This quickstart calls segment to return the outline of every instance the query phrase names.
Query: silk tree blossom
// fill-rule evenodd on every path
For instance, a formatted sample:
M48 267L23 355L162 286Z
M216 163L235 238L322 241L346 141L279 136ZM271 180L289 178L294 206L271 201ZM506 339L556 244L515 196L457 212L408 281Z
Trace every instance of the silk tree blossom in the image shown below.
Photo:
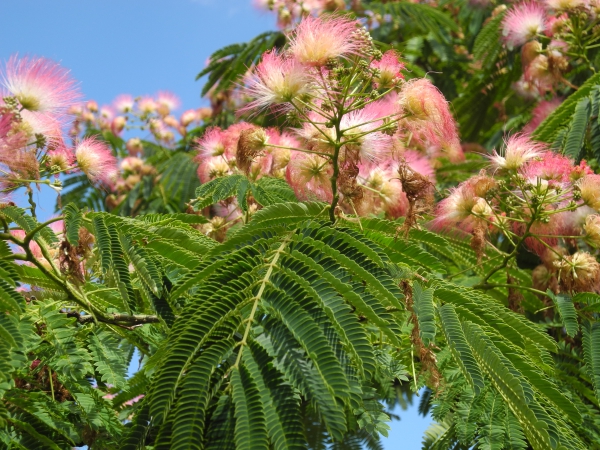
M397 173L398 163L388 160L375 165L370 163L360 164L359 180L360 184L363 188L363 200L357 204L358 211L361 215L385 213L387 217L394 219L405 215L408 208L408 202Z
M423 78L411 80L404 84L398 96L398 103L401 113L405 116L401 124L410 137L427 146L435 147L447 153L456 160L460 160L462 155L456 125L449 108L448 103L441 92L428 80Z
M121 113L127 113L132 111L134 107L135 102L132 96L127 94L123 94L116 97L113 102L115 109Z
M542 156L548 150L544 144L532 141L526 134L514 134L505 141L505 148L502 156L495 151L493 155L489 156L492 166L497 169L516 170L520 169L523 165L529 161Z
M559 272L559 282L562 288L569 292L598 292L600 285L600 265L594 256L586 252L579 251L571 255L565 257L554 263Z
M332 198L332 194L330 178L332 174L332 168L327 159L317 155L304 153L299 151L292 151L290 161L287 167L286 174L286 179L300 200L317 200L330 202Z
M585 224L583 226L583 230L585 233L584 240L591 246L596 248L600 248L600 216L596 215L588 215L585 220Z
M75 82L69 75L69 71L53 61L43 58L32 58L28 57L18 58L18 55L14 55L9 58L2 76L2 84L11 95L17 98L22 107L27 110L57 116L62 114L75 102L79 99L80 95Z
M290 102L296 98L311 93L311 83L312 79L305 67L296 60L279 54L274 51L264 53L262 60L247 78L245 91L253 100L243 108L243 111L261 111L271 106L278 105L280 111L290 108L282 104Z
M370 111L365 108L360 110L353 111L343 116L340 125L340 131L343 135L342 140L348 142L344 147L347 152L357 148L360 161L375 161L383 159L391 150L393 146L392 137L376 130L384 124Z
M311 66L323 66L331 59L349 56L355 54L359 54L364 44L355 33L359 24L355 21L343 16L315 17L308 16L301 21L290 38L289 52L298 62Z
M166 91L158 92L156 100L157 110L161 116L167 116L171 112L179 108L181 102L179 98L173 93Z
M591 174L583 177L577 182L577 186L580 192L581 199L583 200L584 204L600 212L600 175Z
M565 183L572 181L574 171L576 176L580 176L579 166L574 166L572 160L567 157L551 152L545 152L541 158L532 160L522 167L521 172L526 179L540 179L552 182ZM592 173L590 168L584 165L582 168L583 172Z
M80 142L75 149L75 155L78 166L87 176L92 183L100 183L108 185L117 172L117 161L110 149L106 144L98 140L94 137L88 137Z
M550 100L543 100L538 103L532 112L532 118L530 122L523 128L523 133L528 134L532 133L558 106L562 103L563 99L559 97L557 97Z
M394 86L399 80L404 79L404 77L401 72L405 66L400 61L397 52L393 50L389 50L383 54L382 58L378 61L376 60L371 63L371 68L376 69L378 72L374 79L374 84L376 88L388 88Z
M529 40L544 32L546 25L546 13L544 7L535 1L519 3L509 10L503 21L503 35L505 43L511 48L520 46L524 44Z
M473 210L476 206L479 198L475 194L473 187L469 183L465 182L450 190L450 195L438 204L436 210L436 217L432 223L432 227L437 230L441 230L450 228L454 226L458 226L465 231L472 231L474 227L473 214Z
M590 3L589 0L544 0L544 4L551 9L558 11L562 11L584 7L588 7Z

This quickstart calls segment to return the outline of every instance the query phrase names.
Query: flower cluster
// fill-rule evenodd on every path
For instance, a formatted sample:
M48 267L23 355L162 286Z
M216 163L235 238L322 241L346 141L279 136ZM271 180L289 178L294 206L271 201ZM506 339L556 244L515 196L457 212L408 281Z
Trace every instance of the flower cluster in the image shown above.
M61 189L59 174L82 170L93 183L106 186L116 173L116 160L108 146L93 137L75 141L73 145L67 145L63 131L69 120L68 109L81 98L76 83L65 69L48 59L27 57L19 58L15 55L11 57L0 75L1 83L0 92L2 99L0 103L0 191L5 193L33 183L49 185L57 190Z
M524 248L540 257L542 264L534 272L534 285L542 291L550 288L557 292L561 289L571 292L588 291L600 291L600 266L589 251L600 246L600 201L600 176L594 174L584 161L577 165L567 157L554 153L541 144L533 141L526 135L520 134L508 138L503 152L490 155L490 168L470 178L450 191L450 195L438 204L432 227L437 230L450 229L459 229L472 235L472 245L481 255L487 242L507 241L516 251Z
M72 105L68 112L75 117L69 134L73 136L81 135L82 131L92 128L103 131L109 131L120 137L124 131L130 130L149 131L155 140L160 144L167 145L173 144L179 137L185 137L190 127L197 126L212 115L210 108L203 108L187 110L177 117L174 115L180 105L180 98L169 92L160 92L154 96L146 96L134 98L126 94L116 97L112 105L98 106L97 102L92 100L82 104Z
M513 5L505 14L502 24L504 42L509 49L520 49L523 75L514 85L516 92L525 98L542 100L533 113L533 118L526 130L531 131L560 103L560 99L547 100L548 95L553 96L560 87L576 88L567 78L568 73L572 70L590 64L587 54L589 50L595 48L595 44L600 37L599 19L600 5L596 2L584 0L547 0L543 2L526 1Z
M278 26L283 29L288 28L301 19L310 15L317 16L324 12L331 11L341 10L345 9L346 5L344 0L255 0L254 3L259 9L269 10L276 13Z
M225 129L211 128L198 142L199 179L204 183L214 178L234 173L245 173L253 180L263 176L285 178L300 200L318 200L331 203L335 214L382 215L392 218L413 214L431 200L431 187L435 181L433 164L437 158L447 158L456 163L464 158L454 121L444 96L426 79L405 80L403 65L395 51L389 51L383 54L373 47L368 33L357 22L341 16L323 16L319 18L307 16L289 36L289 47L283 52L268 51L246 78L244 92L248 101L242 112L251 114L268 113L287 116L287 123L297 125L281 130L273 128L266 129L242 122ZM228 201L225 212L228 218L239 218L235 201Z

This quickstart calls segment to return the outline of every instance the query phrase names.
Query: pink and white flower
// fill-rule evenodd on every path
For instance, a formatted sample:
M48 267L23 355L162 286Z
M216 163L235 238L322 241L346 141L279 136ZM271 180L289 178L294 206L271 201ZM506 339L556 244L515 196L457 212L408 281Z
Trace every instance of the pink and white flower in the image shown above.
M13 54L9 59L6 65L5 72L2 76L2 84L10 94L17 98L23 108L28 110L57 116L64 113L70 105L78 100L80 95L75 82L69 75L69 71L53 61L43 58L19 57Z
M531 1L529 2L524 2L514 6L506 15L503 21L503 32L504 40L510 48L521 46L529 40L544 32L546 28L546 13L543 6L536 2Z
M346 57L350 55L360 53L363 43L353 35L357 29L358 22L341 16L333 17L322 17L317 18L309 16L302 20L291 37L289 51L297 61L310 66L323 66L332 58Z
M110 149L106 144L93 137L88 137L80 142L75 149L75 155L78 166L88 177L92 183L110 184L117 171L117 162Z

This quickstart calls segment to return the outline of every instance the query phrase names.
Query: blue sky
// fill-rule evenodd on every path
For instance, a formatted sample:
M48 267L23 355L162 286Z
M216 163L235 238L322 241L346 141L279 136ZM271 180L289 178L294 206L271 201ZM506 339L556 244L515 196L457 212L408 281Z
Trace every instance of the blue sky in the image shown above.
M0 61L4 62L14 53L42 56L54 59L70 70L75 79L80 80L80 87L86 99L94 99L100 104L109 104L118 94L127 93L135 96L155 93L161 90L168 90L178 95L182 101L181 111L206 104L200 97L202 82L195 82L195 76L204 67L205 62L212 52L228 44L247 41L259 33L276 28L274 15L256 11L247 0L0 0L0 16L3 20L0 29ZM402 417L402 421L393 423L389 438L384 440L385 449L420 449L423 432L432 420L418 416L415 405L408 412L394 411ZM37 200L45 217L53 213L55 194L42 193Z

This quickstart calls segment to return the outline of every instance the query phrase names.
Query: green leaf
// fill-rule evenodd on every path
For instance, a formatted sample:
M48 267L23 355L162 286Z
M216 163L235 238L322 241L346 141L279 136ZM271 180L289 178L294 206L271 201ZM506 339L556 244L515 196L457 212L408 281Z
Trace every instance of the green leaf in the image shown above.
M235 407L235 416L236 420L235 431L235 435L236 449L245 450L268 450L269 447L266 426L265 414L257 386L247 369L242 365L238 369L234 369L231 376L232 396Z
M556 306L568 336L575 337L579 330L579 326L577 318L577 314L572 300L568 295L554 295L549 289L547 293L552 299Z
M433 298L434 289L430 288L424 289L417 281L413 281L413 291L414 311L417 317L419 328L420 337L424 341L425 345L429 345L430 342L434 342L436 331L435 316Z
M569 125L569 129L563 151L565 155L576 160L578 159L582 148L586 132L590 113L590 102L589 98L582 98L577 104L572 118Z
M63 210L64 215L65 235L68 242L72 245L77 246L79 241L79 229L81 226L82 217L82 213L76 205L70 202Z
M465 377L473 389L476 395L479 394L485 385L482 373L481 372L463 331L461 324L453 306L451 304L447 304L438 309L446 339Z
M596 398L600 401L600 323L595 323L585 322L582 327L583 333L583 344L585 367L590 378L596 394Z

